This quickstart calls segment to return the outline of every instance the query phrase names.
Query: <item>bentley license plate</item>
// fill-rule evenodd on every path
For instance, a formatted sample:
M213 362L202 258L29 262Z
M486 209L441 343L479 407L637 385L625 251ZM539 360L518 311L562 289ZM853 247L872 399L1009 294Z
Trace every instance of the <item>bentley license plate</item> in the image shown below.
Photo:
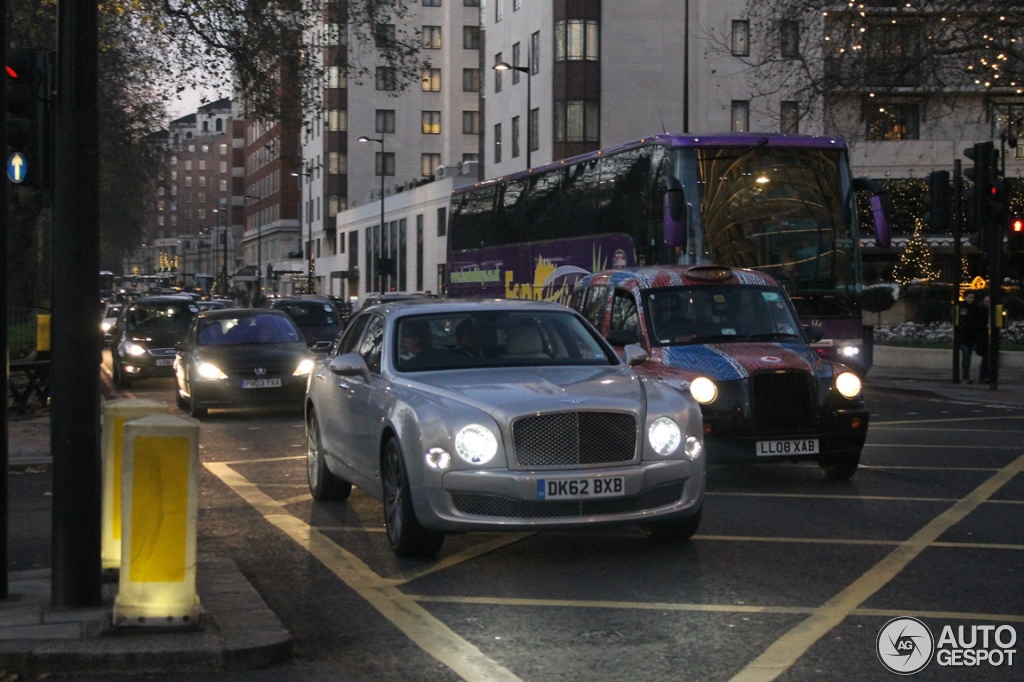
M623 475L597 478L575 478L541 479L537 481L537 500L566 499L586 499L621 496L625 495L625 481Z
M240 385L244 389L281 387L281 378L273 378L271 379L265 379L243 380Z
M819 453L819 443L818 439L796 439L792 440L769 440L756 442L756 452L757 456L780 456L814 454Z

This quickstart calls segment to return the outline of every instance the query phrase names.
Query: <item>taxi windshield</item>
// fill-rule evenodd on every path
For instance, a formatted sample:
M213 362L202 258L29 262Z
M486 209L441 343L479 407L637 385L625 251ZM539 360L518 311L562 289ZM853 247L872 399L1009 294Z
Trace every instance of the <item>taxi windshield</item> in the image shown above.
M690 287L669 287L647 292L644 297L645 317L653 345L699 344L708 343L799 340L803 338L799 324L783 290L773 287L741 286L730 285L720 286L701 285Z

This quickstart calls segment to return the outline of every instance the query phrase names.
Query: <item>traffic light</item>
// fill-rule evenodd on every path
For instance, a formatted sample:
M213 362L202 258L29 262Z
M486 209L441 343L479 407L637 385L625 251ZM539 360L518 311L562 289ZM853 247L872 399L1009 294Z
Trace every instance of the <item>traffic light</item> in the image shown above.
M966 209L968 231L976 231L979 248L987 254L995 241L994 233L993 213L998 202L1002 197L999 193L1000 189L993 184L996 178L993 174L993 168L998 169L998 156L991 141L976 143L964 151L964 155L973 162L973 166L964 169L964 175L974 184L969 196ZM998 185L1002 187L1001 177Z
M951 198L950 173L944 170L931 172L928 178L929 190L924 199L926 205L927 221L933 232L942 233L947 232L951 218Z
M51 54L36 49L15 49L7 51L6 70L7 116L7 157L11 166L12 179L19 184L41 187L49 185L48 176L51 165L47 162L52 149L51 135L52 127L49 112L49 96L52 70L54 65Z
M1007 252L1017 252L1024 251L1024 217L1016 216L1011 216L1007 222L1008 231L1007 248Z

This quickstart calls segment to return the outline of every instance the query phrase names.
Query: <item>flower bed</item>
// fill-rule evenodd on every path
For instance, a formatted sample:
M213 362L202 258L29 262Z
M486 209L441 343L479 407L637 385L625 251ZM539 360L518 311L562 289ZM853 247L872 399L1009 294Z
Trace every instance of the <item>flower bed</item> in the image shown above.
M874 343L880 345L918 345L926 347L952 347L953 325L948 322L921 324L923 323L906 322L895 326L875 326L874 331ZM1024 321L1017 321L1010 324L1000 332L1000 347L1009 350L1024 349Z

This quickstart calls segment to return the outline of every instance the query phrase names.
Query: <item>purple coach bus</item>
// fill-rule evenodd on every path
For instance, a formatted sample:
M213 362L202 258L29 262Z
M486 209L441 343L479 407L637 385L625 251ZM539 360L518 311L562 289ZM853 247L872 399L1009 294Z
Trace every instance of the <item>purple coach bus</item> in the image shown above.
M855 190L870 192L875 237L880 245L888 245L890 230L885 194L878 182L851 176L845 140L833 137L734 133L709 135L658 135L458 189L452 193L446 271L447 294L454 297L481 296L567 301L578 278L608 268L658 264L714 264L763 270L785 286L805 324L821 325L826 337L816 345L821 354L866 371L871 365L871 340L863 328L861 308L861 260Z

